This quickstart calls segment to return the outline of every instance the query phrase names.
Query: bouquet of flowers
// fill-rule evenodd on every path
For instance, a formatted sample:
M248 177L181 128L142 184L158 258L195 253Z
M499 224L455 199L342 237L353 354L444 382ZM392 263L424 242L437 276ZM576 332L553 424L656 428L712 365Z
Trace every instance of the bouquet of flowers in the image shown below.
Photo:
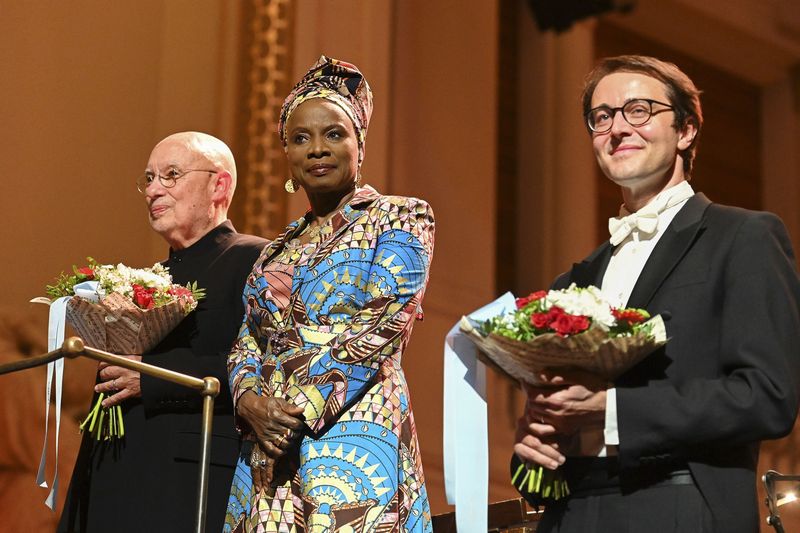
M88 265L80 268L73 267L73 275L61 274L52 285L46 286L47 298L37 298L31 301L48 304L59 298L70 297L66 305L66 319L83 339L86 345L116 354L141 354L155 346L193 309L204 295L204 290L197 287L196 282L184 286L173 283L167 268L158 263L149 268L135 269L122 265L102 265L88 257ZM92 410L81 425L81 431L87 430L99 440L124 436L124 426L120 407L104 408L100 406L105 394L100 394Z
M516 299L516 309L478 323L462 317L461 328L475 343L483 354L483 361L514 379L541 386L539 375L545 370L581 370L610 381L625 372L654 350L667 342L665 326L660 316L651 317L646 310L632 308L622 309L611 306L596 286L580 288L573 284L568 289L535 292L525 297ZM511 481L521 489L545 498L559 499L569 494L569 488L558 471L553 472L540 467L531 470L521 464Z

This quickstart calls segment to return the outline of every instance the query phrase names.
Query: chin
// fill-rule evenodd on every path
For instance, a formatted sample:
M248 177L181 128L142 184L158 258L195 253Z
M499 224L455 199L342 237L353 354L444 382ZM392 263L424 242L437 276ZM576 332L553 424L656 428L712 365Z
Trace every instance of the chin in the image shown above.
M156 232L163 235L163 234L168 232L172 229L171 224L162 217L152 219L151 217L150 222L151 228Z

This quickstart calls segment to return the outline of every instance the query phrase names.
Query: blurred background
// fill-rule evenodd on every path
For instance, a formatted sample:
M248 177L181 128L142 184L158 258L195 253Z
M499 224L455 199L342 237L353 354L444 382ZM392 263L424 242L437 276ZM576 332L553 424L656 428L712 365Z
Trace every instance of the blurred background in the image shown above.
M700 143L692 185L715 201L779 213L800 249L800 10L795 0L360 0L140 0L136 2L0 0L0 167L6 177L0 285L0 363L46 351L46 307L29 304L58 273L90 257L142 267L164 258L168 248L147 224L145 205L134 184L156 142L175 131L200 130L221 138L232 147L239 167L239 183L231 215L238 230L271 238L306 210L303 194L287 195L282 187L288 173L276 130L278 108L293 84L322 53L357 64L370 82L376 99L363 170L364 180L382 192L423 197L434 207L437 223L436 246L423 323L418 324L403 363L410 383L433 513L447 513L442 472L442 349L446 332L461 317L507 290L523 294L543 287L606 238L606 218L616 214L621 200L596 167L578 103L583 77L600 56L642 52L675 62L702 88L706 126ZM42 504L47 492L34 483L44 431L44 369L0 377L0 531L50 531L58 518ZM514 424L523 403L514 385L489 375L490 501L516 496L507 476ZM79 441L76 421L86 413L94 377L93 362L69 360L59 463L62 502ZM800 430L791 437L763 445L759 475L769 468L800 474Z

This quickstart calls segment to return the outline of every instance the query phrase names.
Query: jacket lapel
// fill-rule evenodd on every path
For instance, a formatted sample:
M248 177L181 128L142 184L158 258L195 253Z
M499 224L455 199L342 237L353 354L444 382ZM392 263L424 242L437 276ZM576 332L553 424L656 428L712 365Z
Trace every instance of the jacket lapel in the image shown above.
M635 285L627 303L627 307L644 308L649 304L656 292L663 282L685 255L702 231L704 227L703 215L706 209L711 203L702 193L698 193L691 197L672 221L650 255Z
M569 284L574 283L580 287L585 287L592 285L600 287L602 279L615 247L607 241L580 263L575 263L570 273Z

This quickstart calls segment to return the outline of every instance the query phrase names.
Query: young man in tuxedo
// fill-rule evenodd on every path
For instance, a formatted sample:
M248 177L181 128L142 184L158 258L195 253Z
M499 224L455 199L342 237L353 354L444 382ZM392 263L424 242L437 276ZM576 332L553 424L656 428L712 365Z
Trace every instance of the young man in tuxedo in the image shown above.
M645 56L624 56L604 59L588 76L582 99L586 122L600 169L621 189L623 201L620 217L610 220L611 239L554 282L554 287L598 285L614 305L642 308L665 317L669 342L611 384L599 386L576 376L549 376L560 388L530 387L525 413L519 425L512 463L561 467L573 492L568 498L547 504L539 532L699 532L750 533L758 531L756 471L760 441L788 435L797 416L800 373L800 283L787 231L776 215L715 204L691 187L689 181L702 120L698 89L675 65Z

